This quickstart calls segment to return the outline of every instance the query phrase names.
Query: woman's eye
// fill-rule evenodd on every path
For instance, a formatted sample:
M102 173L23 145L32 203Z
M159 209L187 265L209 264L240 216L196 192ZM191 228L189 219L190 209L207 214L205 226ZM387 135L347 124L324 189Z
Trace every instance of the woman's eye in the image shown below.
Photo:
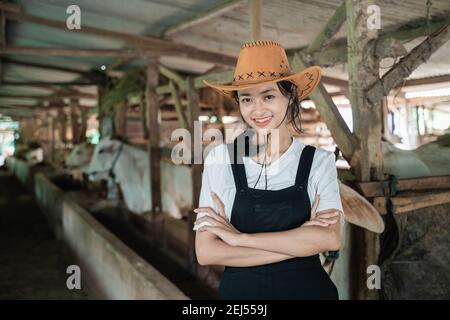
M268 101L273 100L273 98L276 96L272 95L268 95L264 98Z
M241 98L241 103L249 103L250 101L250 99L248 98L243 98L242 100Z

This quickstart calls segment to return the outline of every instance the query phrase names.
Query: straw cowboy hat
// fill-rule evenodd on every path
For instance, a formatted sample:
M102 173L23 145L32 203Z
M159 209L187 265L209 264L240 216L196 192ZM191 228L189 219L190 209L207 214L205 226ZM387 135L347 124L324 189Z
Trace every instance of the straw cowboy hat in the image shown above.
M320 67L316 66L309 67L296 73L291 71L285 50L280 44L273 41L256 41L254 42L246 43L241 46L239 55L232 82L229 85L214 83L204 80L205 84L231 97L231 91L247 89L253 87L263 84L274 83L285 80L290 81L297 85L298 91L298 95L301 100L308 96L319 83L321 76L321 71Z

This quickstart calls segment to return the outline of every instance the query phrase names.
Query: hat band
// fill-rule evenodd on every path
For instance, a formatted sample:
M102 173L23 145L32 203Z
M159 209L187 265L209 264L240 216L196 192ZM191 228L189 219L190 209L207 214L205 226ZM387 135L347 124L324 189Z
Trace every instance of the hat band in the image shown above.
M233 79L232 84L235 85L250 84L257 83L269 80L272 80L289 76L293 75L292 73L288 71L284 72L272 71L257 71L255 72L245 72L241 74L237 74Z

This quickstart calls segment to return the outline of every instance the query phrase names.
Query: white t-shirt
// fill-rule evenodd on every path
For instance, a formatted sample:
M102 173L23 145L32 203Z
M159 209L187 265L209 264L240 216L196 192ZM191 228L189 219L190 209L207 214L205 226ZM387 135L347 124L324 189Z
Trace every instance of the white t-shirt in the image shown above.
M199 207L211 207L218 210L212 198L211 192L215 192L224 203L226 216L230 222L236 189L228 151L226 144L220 144L213 148L206 157L202 177L202 184L199 202ZM278 190L289 187L295 184L298 165L302 151L305 145L294 138L289 148L277 159L266 167L266 172L261 170L262 166L249 157L244 157L243 159L249 188L265 189L265 173L267 173L267 190ZM320 148L316 148L309 176L307 189L311 205L313 204L316 194L320 194L320 200L316 212L329 209L337 209L341 211L341 224L344 223L344 213L342 207L337 176L337 171L335 163L335 157L333 153ZM196 219L203 217L207 213L199 212ZM193 229L197 230L203 223ZM258 176L262 173L257 184Z

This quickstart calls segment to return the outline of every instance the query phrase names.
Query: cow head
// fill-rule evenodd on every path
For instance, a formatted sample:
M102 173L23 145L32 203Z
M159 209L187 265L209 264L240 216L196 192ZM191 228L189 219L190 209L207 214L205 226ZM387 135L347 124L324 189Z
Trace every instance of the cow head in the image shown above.
M92 156L93 150L93 146L85 142L77 145L74 147L68 156L65 161L65 166L69 169L73 169L82 167L86 165L90 162Z
M119 153L121 149L122 142L118 140L114 140L107 137L100 140L100 141L95 148L93 154L92 159L89 165L87 172L90 180L95 181L95 180L108 179L113 170L114 162L118 160Z

